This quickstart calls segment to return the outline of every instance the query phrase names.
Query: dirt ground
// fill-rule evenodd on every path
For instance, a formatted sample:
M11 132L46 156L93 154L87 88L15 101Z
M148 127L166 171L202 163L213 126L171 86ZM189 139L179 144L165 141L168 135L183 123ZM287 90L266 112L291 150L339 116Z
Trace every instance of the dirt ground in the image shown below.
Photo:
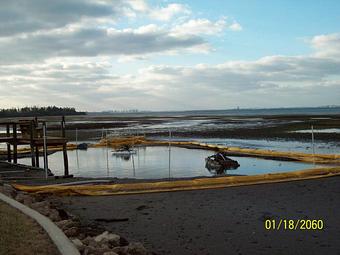
M96 225L119 234L129 239L142 241L146 247L158 254L203 254L217 255L230 254L322 254L340 254L340 245L339 241L340 231L340 177L327 178L272 184L257 185L211 190L204 190L136 195L89 197L66 197L60 199L64 207L69 211L79 217L83 224ZM283 230L266 230L264 224L266 219L277 220L318 220L322 220L324 224L323 230Z
M58 255L60 254L55 246L44 231L38 224L28 217L17 210L9 206L5 202L0 202L0 254L3 255L43 255L47 254L52 255Z

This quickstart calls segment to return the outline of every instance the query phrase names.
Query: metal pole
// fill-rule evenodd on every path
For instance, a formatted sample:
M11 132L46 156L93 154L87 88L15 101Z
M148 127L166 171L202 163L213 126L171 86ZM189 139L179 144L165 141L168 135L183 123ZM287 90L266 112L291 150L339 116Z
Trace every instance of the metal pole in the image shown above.
M78 147L78 129L76 128L75 132L76 144Z
M311 129L312 141L312 145L313 159L315 165L315 151L314 136L314 130L313 125L311 125Z
M136 176L135 167L134 159L134 155L133 154L131 155L132 157L133 171L133 176L135 177Z
M47 179L48 177L48 164L47 151L47 147L46 130L46 122L43 122L43 141L44 161L45 178Z
M108 143L107 130L105 131L106 145L106 156L107 170L107 174L109 174L109 169L108 154Z

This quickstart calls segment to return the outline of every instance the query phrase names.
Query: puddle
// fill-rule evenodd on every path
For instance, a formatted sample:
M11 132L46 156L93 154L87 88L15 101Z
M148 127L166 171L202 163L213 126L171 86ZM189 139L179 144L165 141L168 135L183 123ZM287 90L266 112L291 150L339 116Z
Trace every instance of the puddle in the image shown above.
M204 143L222 145L226 146L235 147L258 149L265 149L278 151L299 152L309 153L313 153L312 143L310 142L291 141L285 140L268 140L246 139L239 139L217 138L172 138L172 140L178 140L195 141ZM328 142L329 143L321 142L315 142L315 153L326 154L335 154L340 153L340 144L335 142L334 143ZM161 137L157 139L162 139Z
M111 149L101 148L90 148L86 151L68 151L70 173L76 176L87 177L107 177L130 178L147 178L154 179L170 177L174 178L204 176L212 176L215 174L208 171L205 167L205 158L215 153L212 151L171 147L170 172L169 169L169 148L164 146L159 146L155 147L144 147L136 148L137 153L129 158L124 158L112 155ZM234 170L228 170L227 174L251 175L258 174L280 172L299 170L313 167L312 164L282 161L267 160L247 157L229 157L237 161L241 166ZM60 151L49 156L49 167L55 175L63 175L62 154ZM26 164L30 164L30 158L19 159L19 163ZM43 161L41 157L40 161L42 166Z
M316 133L340 133L340 128L331 128L327 129L314 129L313 132ZM290 132L297 133L310 133L312 132L311 129L301 130L292 131Z

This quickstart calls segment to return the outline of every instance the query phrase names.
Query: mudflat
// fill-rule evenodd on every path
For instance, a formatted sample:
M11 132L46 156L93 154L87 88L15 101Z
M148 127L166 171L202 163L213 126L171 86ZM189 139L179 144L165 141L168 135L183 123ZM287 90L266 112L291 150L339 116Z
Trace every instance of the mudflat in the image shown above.
M60 198L62 205L70 212L78 216L84 225L97 225L132 240L142 241L146 247L158 254L209 254L213 255L238 254L340 254L340 177L325 178L272 184L264 184L220 189L133 195L89 197L82 196L66 197ZM300 226L295 230L284 229L276 230L266 230L264 225L266 218L277 221L284 220L322 220L324 225L322 230L301 230Z
M146 135L149 138L158 137L168 137L170 127L173 137L182 138L225 138L248 139L283 139L301 141L310 141L311 137L310 133L297 133L294 131L303 130L310 130L312 124L315 130L320 129L338 129L340 122L340 114L335 114L311 115L307 114L295 115L252 115L248 116L236 115L216 115L216 113L196 115L187 115L175 113L157 115L128 115L124 116L110 115L96 116L98 115L66 116L66 137L71 140L75 140L75 128L79 129L78 140L96 139L100 139L102 133L102 129L110 129L117 133L121 127L131 131L131 135L137 133ZM316 140L326 142L340 142L340 133L326 133L317 133ZM60 127L56 124L49 124L48 129L52 134L57 135L60 133ZM46 120L51 121L55 121L56 117L47 117Z

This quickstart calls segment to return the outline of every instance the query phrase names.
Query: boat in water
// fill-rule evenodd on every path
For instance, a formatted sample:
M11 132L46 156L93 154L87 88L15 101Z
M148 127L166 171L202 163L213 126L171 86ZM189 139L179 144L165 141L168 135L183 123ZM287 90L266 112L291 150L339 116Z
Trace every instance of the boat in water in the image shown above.
M210 156L205 159L206 163L205 167L211 172L213 172L217 174L223 174L227 171L225 170L234 170L238 168L240 166L238 162L227 157L226 153L222 152L219 152L215 154L211 156Z

